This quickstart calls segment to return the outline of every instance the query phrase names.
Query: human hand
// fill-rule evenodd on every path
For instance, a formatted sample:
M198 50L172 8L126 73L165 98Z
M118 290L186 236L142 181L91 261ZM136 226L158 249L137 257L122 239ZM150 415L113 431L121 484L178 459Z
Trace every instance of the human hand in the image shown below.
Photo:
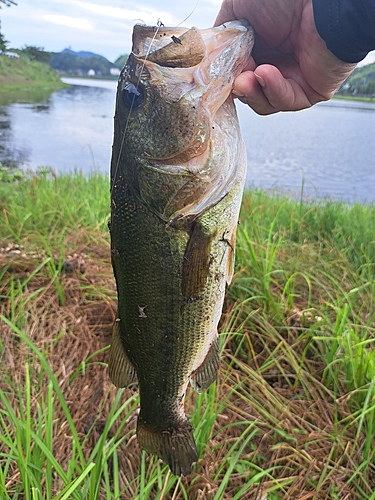
M258 114L266 115L282 111L295 111L310 107L318 102L330 99L335 92L355 68L356 64L342 62L328 50L325 43L316 30L313 13L312 0L224 0L215 23L216 26L235 19L248 19L256 34L252 60L242 73L236 79L233 92L243 102L247 104Z

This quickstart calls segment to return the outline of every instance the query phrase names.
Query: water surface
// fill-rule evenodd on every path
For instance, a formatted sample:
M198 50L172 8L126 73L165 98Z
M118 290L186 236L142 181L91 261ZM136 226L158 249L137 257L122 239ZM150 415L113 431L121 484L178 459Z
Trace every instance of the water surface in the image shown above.
M298 192L302 189L306 195L313 197L329 197L351 201L375 201L375 104L371 104L352 101L331 100L317 105L309 109L293 113L280 113L264 117L253 114L244 105L238 108L242 131L247 148L248 163L247 184L264 188L280 188L284 190Z
M262 118L239 103L238 109L242 132L247 148L248 164L247 185L270 189L276 188L299 196L302 189L305 197L330 197L347 201L375 201L375 104L336 100L319 104L308 110L292 113L280 113ZM49 166L58 172L66 172L77 169L87 173L94 171L109 172L112 140L116 85L116 81L66 79L72 86L47 95L34 97L19 97L15 103L0 103L0 162L15 163L34 170L41 166Z

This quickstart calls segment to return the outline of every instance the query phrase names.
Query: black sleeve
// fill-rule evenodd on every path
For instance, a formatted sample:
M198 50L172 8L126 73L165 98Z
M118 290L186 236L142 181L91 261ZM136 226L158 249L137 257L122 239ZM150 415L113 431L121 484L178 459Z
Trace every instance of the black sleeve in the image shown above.
M375 0L313 0L313 5L314 17L317 30L319 34L326 43L328 49L337 57L343 61L351 63L356 63L363 59L371 50L375 49Z

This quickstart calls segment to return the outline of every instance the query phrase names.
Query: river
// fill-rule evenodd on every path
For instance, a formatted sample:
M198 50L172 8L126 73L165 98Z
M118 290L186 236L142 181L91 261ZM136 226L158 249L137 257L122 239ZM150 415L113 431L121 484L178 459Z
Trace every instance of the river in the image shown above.
M247 187L253 186L269 190L275 189L306 198L330 198L352 202L375 202L375 104L350 101L333 100L326 103L321 103L310 109L292 113L281 113L261 118L239 102L238 109L242 132L247 148L248 164ZM17 102L8 103L0 101L0 163L20 165L24 169L36 170L40 166L52 167L56 172L67 172L77 169L85 173L96 171L108 173L111 153L116 82L112 81L74 79L65 79L71 86L48 95L21 94L16 98Z

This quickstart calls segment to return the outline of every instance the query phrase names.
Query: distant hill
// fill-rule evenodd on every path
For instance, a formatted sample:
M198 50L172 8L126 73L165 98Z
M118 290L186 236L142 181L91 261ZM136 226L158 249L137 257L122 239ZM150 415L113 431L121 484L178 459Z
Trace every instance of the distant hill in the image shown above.
M369 96L375 96L375 62L367 65L355 69L345 82L337 93L338 95Z
M50 66L61 74L73 76L85 76L83 75L106 77L117 77L119 72L118 67L105 58L105 57L91 52L83 51L76 52L68 48L58 53L54 52L51 53L51 57Z
M107 59L105 57L95 53L87 51L82 51L76 52L70 49L70 48L66 48L59 54L69 54L75 57L86 59L94 57L98 57L103 59L107 61Z
M125 54L120 56L115 60L114 64L117 68L122 69L126 62L128 57L128 54Z

